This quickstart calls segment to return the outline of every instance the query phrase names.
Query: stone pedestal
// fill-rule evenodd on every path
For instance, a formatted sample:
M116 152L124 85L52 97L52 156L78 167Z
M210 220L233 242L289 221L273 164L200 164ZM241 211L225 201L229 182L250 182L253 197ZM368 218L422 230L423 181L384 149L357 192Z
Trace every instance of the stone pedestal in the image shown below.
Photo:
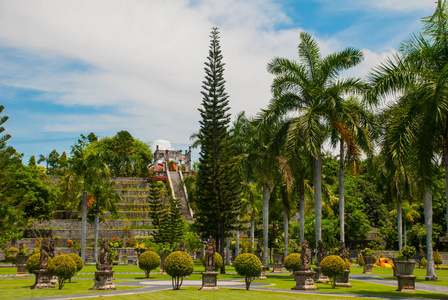
M351 289L352 285L350 283L349 278L350 270L346 270L345 269L344 274L336 276L335 279L335 286L338 287L350 287Z
M32 289L45 289L54 288L54 286L50 281L52 277L49 274L47 269L42 269L35 271L36 276L36 280L35 284L30 288Z
M202 286L200 290L218 290L217 283L217 278L218 272L206 272L202 273Z
M282 262L283 254L274 254L274 258L273 271L271 272L276 273L281 273L282 271L281 266L282 268Z
M314 279L315 283L327 283L329 282L329 278L328 277L323 275L320 267L317 267L313 270L317 273L314 275Z
M363 273L368 274L373 274L373 265L375 262L375 257L372 255L368 256L364 256L364 263L365 261Z
M113 277L114 271L110 270L98 270L95 272L94 285L94 286L88 290L116 290L116 288L113 283Z
M397 276L398 282L398 287L397 291L408 292L415 292L415 280L416 276L410 275L399 275Z
M26 262L30 256L28 255L16 255L18 263L17 266L17 273L16 277L19 277L28 276L26 268Z
M269 271L269 267L267 267L263 266L262 269L262 271L260 275L257 279L262 280L268 279L267 278L265 274L268 269Z
M318 288L314 285L314 281L313 278L316 273L316 272L310 270L306 271L295 271L294 275L296 282L296 286L290 289L295 290L318 290Z
M368 274L373 274L373 264L365 264L364 267L363 273Z

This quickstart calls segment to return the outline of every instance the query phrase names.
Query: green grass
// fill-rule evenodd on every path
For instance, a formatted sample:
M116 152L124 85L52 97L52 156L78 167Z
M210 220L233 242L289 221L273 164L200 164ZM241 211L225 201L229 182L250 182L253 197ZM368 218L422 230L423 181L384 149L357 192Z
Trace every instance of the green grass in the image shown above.
M269 299L287 300L292 299L311 300L322 299L323 297L319 295L302 294L282 292L258 291L250 290L248 291L239 289L223 288L219 288L219 291L199 291L197 287L181 287L181 290L170 290L147 293L140 293L131 295L115 296L112 299L123 300L157 299L220 299L250 300ZM340 299L357 299L352 297L342 297L338 295L336 296L325 296L325 298Z
M405 295L407 297L441 299L446 299L446 294L442 294L430 292L418 291L415 293L396 292L397 286L391 286L361 281L349 280L353 287L351 288L346 288L338 287L333 289L330 283L326 284L316 283L315 285L319 288L319 292L328 293L334 293L357 294L361 295L384 296L389 296L402 297ZM294 278L292 276L270 275L267 280L255 280L255 282L270 284L276 284L269 287L279 289L290 289L296 285Z
M433 285L444 286L448 286L448 278L438 278L438 280L436 281L427 281L425 280L425 276L420 276L422 277L417 277L415 281L417 283L428 284ZM397 280L395 277L391 276L384 276L379 277L382 278L392 280Z
M34 298L55 296L68 295L84 294L107 293L107 291L88 291L89 288L93 287L93 281L72 279L72 283L66 283L60 291L57 286L53 289L45 289L31 290L30 287L34 284L35 280L33 279L0 279L1 293L1 298L4 300L13 299ZM121 290L134 289L134 287L117 286L117 290Z

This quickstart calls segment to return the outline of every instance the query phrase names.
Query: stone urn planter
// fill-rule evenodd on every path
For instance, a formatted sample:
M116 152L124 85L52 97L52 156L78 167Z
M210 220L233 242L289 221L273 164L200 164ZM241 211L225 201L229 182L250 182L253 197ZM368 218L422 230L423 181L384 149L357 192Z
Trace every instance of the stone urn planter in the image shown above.
M279 253L278 254L274 254L273 260L274 258L273 271L271 272L277 273L281 273L281 269L282 265L283 254Z
M164 262L170 253L160 253L160 255L161 263L159 272L163 274L165 274L166 273L164 269Z
M373 274L373 265L375 261L375 257L372 255L368 255L370 256L364 256L364 261L365 263L363 269L364 267L363 273L368 274Z
M413 273L415 266L415 262L411 261L399 261L395 260L394 263L395 268L398 276L406 276L413 275Z
M30 256L31 255L17 255L17 262L18 260L17 267L17 275L15 276L28 276L26 268L26 263Z

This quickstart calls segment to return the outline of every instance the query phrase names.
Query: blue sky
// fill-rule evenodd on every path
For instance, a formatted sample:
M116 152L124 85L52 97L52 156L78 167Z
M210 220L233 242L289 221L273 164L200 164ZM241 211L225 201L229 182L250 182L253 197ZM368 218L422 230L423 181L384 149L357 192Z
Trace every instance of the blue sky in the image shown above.
M0 0L0 104L5 106L4 114L11 118L4 126L12 137L8 143L24 154L24 162L32 155L47 154L54 149L68 152L80 135L94 132L100 136L111 136L121 130L127 130L135 137L145 142L156 143L177 149L187 149L190 135L199 129L199 114L197 110L201 102L201 86L204 75L203 64L208 54L210 27L220 27L222 48L226 69L224 75L233 115L244 110L249 115L254 115L268 104L270 97L269 87L273 77L266 72L266 65L275 55L295 60L299 33L306 30L317 39L324 55L352 46L364 51L365 61L350 73L365 77L370 68L398 49L399 43L421 28L420 18L432 14L435 8L433 1L423 0L339 0L272 1L268 0L216 0L206 1L168 0L164 1L128 0L57 0Z

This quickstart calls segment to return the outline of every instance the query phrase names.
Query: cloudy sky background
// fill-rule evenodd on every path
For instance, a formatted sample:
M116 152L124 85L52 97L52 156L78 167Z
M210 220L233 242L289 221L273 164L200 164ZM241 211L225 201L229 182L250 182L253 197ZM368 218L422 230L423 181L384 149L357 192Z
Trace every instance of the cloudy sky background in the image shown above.
M201 103L201 87L204 76L203 63L207 59L211 27L219 27L221 32L221 46L226 66L224 76L233 116L242 111L253 116L269 103L272 76L266 72L266 64L275 56L296 59L299 32L307 31L317 39L324 55L349 47L355 47L364 51L365 61L350 73L365 77L370 69L398 48L402 41L421 28L420 18L432 14L435 8L434 1L424 0L279 0L161 0L157 1L141 0L54 0L0 0L0 104L5 106L4 113L11 118L4 126L12 137L8 143L24 154L24 162L32 155L47 154L56 148L61 153L70 149L80 135L95 132L99 137L112 136L120 130L126 130L144 142L158 143L179 150L188 149L190 135L199 130L199 114L197 110Z

